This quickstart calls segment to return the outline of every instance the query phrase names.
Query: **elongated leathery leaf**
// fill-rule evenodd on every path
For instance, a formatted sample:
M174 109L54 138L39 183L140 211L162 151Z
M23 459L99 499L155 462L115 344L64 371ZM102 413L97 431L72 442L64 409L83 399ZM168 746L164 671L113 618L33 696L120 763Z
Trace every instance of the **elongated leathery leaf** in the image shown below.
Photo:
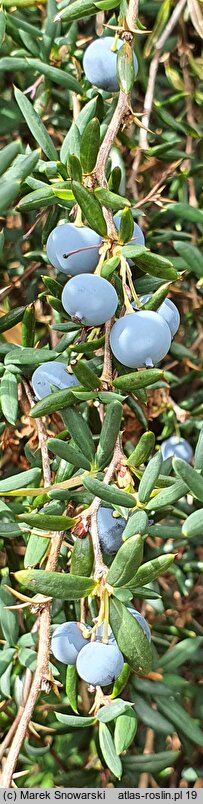
M77 682L78 678L76 669L75 665L69 665L67 666L66 677L66 696L67 694L69 704L75 713L77 714L78 711L77 706Z
M91 173L95 166L98 151L100 142L100 126L98 118L95 117L88 123L81 137L80 150L80 159L83 169L85 173Z
M105 761L107 765L110 769L113 774L120 780L122 773L122 766L120 758L117 756L112 736L110 731L106 724L100 721L99 726L99 737L100 747Z
M155 442L155 437L153 432L148 431L142 435L138 443L133 451L129 457L126 465L135 466L139 466L147 461L154 448Z
M173 467L177 475L181 477L181 478L186 484L188 488L192 493L196 497L203 503L203 479L198 473L195 469L194 469L187 463L183 460L177 458L173 460Z
M19 322L22 320L23 315L25 308L26 307L18 307L20 308L15 308L1 317L0 318L0 333L2 333L8 330L13 327Z
M77 576L70 574L62 574L58 572L50 572L48 573L44 570L21 570L15 573L16 580L24 587L31 590L35 593L39 593L63 600L77 600L90 594L93 590L95 588L96 582L89 578Z
M196 537L197 536L201 536L203 531L203 509L199 509L188 516L183 525L182 530L183 536L190 538Z
M118 643L119 648L124 655L127 661L132 668L141 674L146 674L150 671L152 659L152 653L151 646L147 638L137 620L133 617L122 603L113 597L110 601L110 621L111 627Z
M116 555L107 574L107 582L113 586L124 586L135 574L142 560L143 554L143 542L142 538L139 534L134 536L133 536L122 545Z
M140 481L138 492L139 501L144 504L149 500L151 492L156 484L156 481L161 471L162 459L161 451L159 451L149 462L144 472Z
M41 474L41 469L37 467L19 473L11 477L0 480L0 493L5 494L10 491L20 489L40 480Z
M122 491L113 485L108 486L95 478L85 475L83 478L83 483L86 488L94 495L99 497L100 499L113 504L122 506L129 508L133 508L135 504L135 500L133 496L127 493Z
M169 488L165 489L161 491L147 503L147 510L154 510L171 505L182 497L187 493L188 489L187 484L180 480Z
M91 432L89 427L83 416L74 409L70 407L66 412L66 424L73 439L75 443L90 462L93 460L95 453L95 447Z
M53 350L43 349L39 349L22 347L22 348L13 349L6 355L5 360L5 365L13 364L21 366L30 365L35 367L36 366L47 361L56 359L58 357L58 353Z
M106 224L100 204L93 194L87 190L84 186L82 186L77 182L72 182L72 189L77 202L81 208L84 215L88 223L96 232L103 237L106 237L107 233L107 228Z
M24 559L24 565L25 569L37 566L41 561L45 554L50 543L50 539L38 536L31 534L28 542Z
M40 529L53 531L57 530L63 531L70 530L74 523L73 519L69 517L53 515L44 514L40 512L36 514L28 513L24 513L18 516L18 519L24 522L32 527L36 527Z
M119 755L128 748L131 744L135 736L137 729L137 720L135 712L131 708L131 710L118 716L116 722L114 736L114 741L116 752Z
M17 379L14 374L9 371L5 371L1 381L0 391L1 397L1 401L2 411L5 417L10 424L15 425L17 417L18 409L18 384Z
M113 380L113 384L115 388L119 388L127 392L134 391L147 387L149 385L162 379L163 373L160 369L152 369L142 370L128 374L122 375Z
M118 434L120 429L121 421L123 413L122 405L119 401L115 401L110 403L107 408L105 417L102 426L99 443L97 448L96 457L96 461L98 462L98 466L102 468L105 467L113 451Z
M47 442L48 449L56 455L72 464L78 468L90 469L90 462L82 453L79 449L72 446L68 443L56 438L56 439L49 438Z
M26 96L18 89L16 87L15 92L15 96L16 100L25 119L27 124L30 129L33 136L46 155L48 159L53 160L57 160L58 156L54 145L41 119Z
M124 541L129 538L136 534L144 535L148 530L148 518L146 512L143 510L138 510L130 516L122 534L122 540Z
M169 554L166 556L162 555L143 564L138 570L135 576L130 580L128 584L129 588L136 589L136 586L141 586L149 583L157 578L164 572L168 569L173 562L175 557L173 554Z
M70 571L73 575L77 573L81 576L85 575L86 577L90 576L92 570L94 557L92 543L91 539L89 535L84 538L76 538L71 556Z

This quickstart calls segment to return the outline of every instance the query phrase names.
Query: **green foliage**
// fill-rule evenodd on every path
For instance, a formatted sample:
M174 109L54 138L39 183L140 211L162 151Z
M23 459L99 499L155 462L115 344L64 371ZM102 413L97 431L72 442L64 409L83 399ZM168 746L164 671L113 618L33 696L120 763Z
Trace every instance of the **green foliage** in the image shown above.
M117 122L118 96L91 86L84 76L82 61L86 44L94 37L97 12L104 12L105 35L121 29L128 5L114 0L83 1L49 0L37 5L31 0L5 0L0 13L1 144L0 175L0 257L2 282L0 320L0 429L1 433L0 530L1 581L0 588L0 659L1 733L3 749L27 690L42 651L48 644L46 597L52 598L51 630L67 621L87 622L94 640L97 621L105 627L108 620L124 658L123 669L94 710L94 692L86 690L73 664L66 667L51 655L39 684L39 692L17 761L14 783L32 788L69 787L95 787L105 785L139 787L140 772L151 775L157 787L170 786L175 763L177 783L182 788L182 779L201 779L202 720L201 683L202 649L198 575L202 573L203 485L203 404L201 346L203 269L202 152L201 140L202 80L200 2L197 15L192 3L165 41L158 66L147 130L141 124L151 62L175 5L168 0L162 3L141 1L136 26L143 36L125 34L117 58L117 73L123 99L130 94L128 112ZM132 310L127 305L143 294L152 294L143 309L156 311L168 296L178 305L182 323L168 354L159 367L130 369L113 359L112 370L105 327L84 328L64 314L60 296L67 277L50 266L46 252L46 240L56 225L75 221L90 227L101 236L98 272L115 286L119 301L116 318ZM34 369L50 361L63 361L77 377L80 385L60 389L53 383L50 394L37 402L33 397L31 380ZM115 527L122 517L121 547L115 552L100 555L96 516L99 505L113 509ZM162 461L160 445L174 434L189 441L195 454L190 463L179 457ZM137 605L151 625L152 644L127 607ZM138 220L146 235L146 246L131 244L134 222ZM148 729L153 729L153 752L143 753ZM179 736L180 752L167 749L174 731ZM133 49L139 62L138 78L134 87ZM113 228L113 213L121 212L119 234Z

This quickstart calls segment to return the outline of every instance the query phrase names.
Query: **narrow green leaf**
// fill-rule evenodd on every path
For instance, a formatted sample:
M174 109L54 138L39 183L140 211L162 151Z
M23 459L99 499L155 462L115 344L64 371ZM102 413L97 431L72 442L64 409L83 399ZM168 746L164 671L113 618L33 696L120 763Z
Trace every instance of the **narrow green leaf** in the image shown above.
M34 303L27 306L24 312L22 320L21 333L21 342L23 347L34 347L35 329L35 308Z
M121 376L113 380L113 386L129 393L146 387L152 384L157 382L163 378L163 371L156 369L151 369L141 370L127 374Z
M125 541L118 551L112 563L107 575L107 582L112 586L125 586L130 581L137 571L143 556L143 540L139 533L138 533Z
M122 534L122 540L124 541L137 534L143 535L148 532L148 518L146 512L143 510L138 510L130 516Z
M58 353L53 350L44 349L24 348L19 347L12 350L6 355L5 360L5 365L13 364L19 366L31 365L32 367L36 367L36 366L49 360L53 360L58 357Z
M203 747L203 736L202 732L199 727L195 722L195 721L180 705L177 701L177 699L174 699L171 695L166 702L162 698L156 697L156 703L159 711L165 716L170 715L170 720L176 729L178 734L183 733L192 743Z
M175 558L175 555L171 554L166 555L168 556L162 555L143 564L138 570L133 578L128 582L127 586L135 591L137 586L140 587L153 581L169 569Z
M100 235L105 238L107 235L107 228L106 224L100 204L94 196L92 192L88 191L84 186L82 186L77 182L72 182L72 188L75 198L81 209L90 227Z
M96 582L89 578L71 575L72 574L63 574L56 572L50 572L48 573L44 570L21 570L15 573L16 580L24 587L31 590L35 593L39 593L63 600L78 600L82 597L87 597L93 590L95 588Z
M82 468L88 470L90 469L90 462L82 453L77 447L77 449L68 443L56 438L50 438L47 442L48 449L56 455L72 464L77 468Z
M22 144L20 139L18 139L13 142L11 142L3 148L1 150L0 172L0 176L2 176L13 161L17 155L17 154L22 152ZM2 13L0 10L0 16ZM1 16L0 17L1 20Z
M111 401L107 408L105 417L102 426L99 442L97 449L96 456L96 462L100 468L104 468L107 464L112 454L120 429L123 412L122 406L121 402L117 401Z
M193 538L197 536L201 536L202 535L203 525L203 509L199 509L188 516L184 523L182 529L182 535L188 538Z
M76 181L80 183L82 183L82 171L81 164L78 158L75 154L71 154L69 155L68 164L68 168L70 175L71 179Z
M87 423L81 414L73 408L69 408L66 412L66 425L75 443L90 462L94 459L95 451L95 447L91 432L89 427Z
M30 513L23 513L18 516L19 521L23 521L30 526L49 531L65 531L70 530L74 523L74 519L64 516L57 516L40 513L34 514Z
M195 274L200 279L203 275L203 257L201 251L196 246L191 243L178 241L174 243L174 247L176 251L185 261L188 267L189 271Z
M101 499L112 504L117 505L123 506L129 508L133 508L135 505L135 500L133 496L125 492L120 491L116 486L112 485L108 486L103 483L95 478L91 477L87 475L83 477L83 484L87 490L91 492L95 496L97 496Z
M55 712L56 719L61 723L68 726L68 732L69 732L71 728L83 728L88 727L94 724L95 722L95 718L93 717L83 717L63 714L61 713Z
M1 45L4 39L6 27L6 20L5 15L3 11L4 10L0 10L0 45Z
M139 484L138 495L139 502L143 504L149 500L151 493L153 489L156 484L157 479L159 476L162 464L162 455L160 451L154 455L149 462L145 469Z
M65 70L62 70L57 67L53 67L49 64L38 59L34 58L28 58L27 60L29 67L34 69L37 72L43 75L52 82L60 85L75 92L80 94L81 90L80 84L72 74ZM53 159L53 157L49 157Z
M78 159L80 156L80 132L77 125L73 122L69 130L66 135L61 148L60 153L60 158L62 163L66 164L70 155L75 155Z
M153 451L155 444L155 437L153 432L148 431L142 435L135 448L129 457L127 461L127 465L132 466L139 466L147 461L149 457Z
M176 751L167 751L153 753L146 755L141 754L139 755L132 755L128 754L123 761L124 770L131 773L144 772L150 773L154 775L169 767L173 766L176 761L180 756L180 752Z
M195 469L198 470L202 471L203 469L203 425L202 425L196 447L195 452L195 457L194 455L195 461Z
M133 87L135 79L135 74L133 58L133 50L129 42L125 41L121 48L119 50L117 54L117 76L119 84L121 91L128 95L131 91Z
M172 647L170 647L162 657L157 660L156 665L157 667L161 667L161 669L170 673L176 672L177 668L191 660L190 659L201 646L202 646L203 642L203 638L197 636L193 638L188 637Z
M66 408L74 403L74 396L71 390L65 389L59 391L51 393L38 402L31 408L30 413L31 418L37 418Z
M99 149L100 139L100 126L98 118L95 117L90 120L87 125L83 132L81 137L80 150L80 158L82 166L84 172L88 174L92 172L95 166L97 155Z
M173 460L173 467L175 472L183 481L187 486L188 490L190 490L194 496L198 498L203 503L203 479L196 470L183 460L177 458Z
M157 493L155 497L152 498L147 504L147 510L158 510L158 509L166 506L171 505L182 497L187 493L188 489L186 484L182 480L178 481L169 488L163 490Z
M46 155L48 159L53 160L58 159L57 152L47 131L41 119L38 115L30 102L26 96L17 88L15 88L15 97L20 109L33 136ZM40 70L41 73L41 67Z
M85 575L88 578L91 574L93 565L94 557L92 544L92 540L88 534L85 538L81 538L77 537L74 544L73 550L71 554L71 558L70 571L73 575L77 573L81 576Z
M0 317L0 333L2 333L10 329L14 326L21 321L24 313L25 307L18 307L20 308L15 308L8 313Z
M159 714L156 710L151 707L141 695L137 695L133 692L133 701L135 705L135 709L138 716L141 721L149 728L151 728L156 732L166 735L171 735L173 732L173 727L170 721L170 710L168 710L168 719Z
M111 696L112 700L118 697L126 686L131 672L130 668L127 662L124 662L124 664L121 672L117 679L115 680Z
M110 621L111 627L118 643L119 648L124 655L128 663L135 671L145 675L150 671L152 659L152 653L151 646L147 638L137 620L132 616L124 605L118 600L114 598L110 598Z
M118 755L127 750L133 741L137 730L137 720L135 712L131 708L131 710L124 714L122 714L117 718L115 727L114 736L114 741L116 753Z
M99 724L99 741L102 754L107 765L116 778L120 779L122 775L122 766L120 758L117 756L114 745L113 739L109 730L105 723L101 722Z
M134 228L134 221L132 213L130 209L125 208L121 214L119 232L119 241L122 243L129 243L131 240L133 236Z
M124 209L127 207L130 207L130 201L126 198L122 197L119 195L106 189L98 187L94 190L94 194L96 198L97 198L101 205L111 209L115 212L119 210Z
M5 371L5 372L1 380L0 392L1 394L1 403L2 411L5 417L10 424L15 425L17 417L18 411L18 383L17 379L15 375L9 371Z
M10 586L10 580L8 576L4 576L1 583L0 588L0 619L2 632L4 637L6 641L9 645L15 645L17 641L18 637L19 629L18 618L17 620L16 612L8 610L6 607L12 605L13 605L13 596L6 587L5 589L5 584Z
M67 694L69 704L73 710L76 714L78 713L77 704L77 682L78 678L76 669L75 665L69 665L67 666L66 675L66 696Z
M0 493L2 494L11 491L19 489L31 485L32 483L39 482L41 475L41 469L37 468L30 469L26 471L21 472L15 475L0 481Z
M24 559L24 565L25 569L37 566L41 561L45 554L50 543L50 539L48 539L31 534L27 546Z
M103 723L107 723L118 717L118 716L131 711L131 704L128 702L121 699L117 698L117 700L113 703L108 704L101 707L97 715L97 720Z
M87 361L79 360L74 367L74 373L81 385L82 385L86 388L94 390L94 389L99 387L100 383L100 380L97 375L89 366Z

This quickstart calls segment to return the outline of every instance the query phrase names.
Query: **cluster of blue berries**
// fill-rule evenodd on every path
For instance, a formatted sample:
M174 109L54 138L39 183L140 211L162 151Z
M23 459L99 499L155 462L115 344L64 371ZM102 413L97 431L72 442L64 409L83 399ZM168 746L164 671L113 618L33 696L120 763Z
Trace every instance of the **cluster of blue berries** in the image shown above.
M62 304L64 309L73 320L87 326L100 326L113 317L118 305L118 297L115 289L110 282L98 275L91 273L95 270L98 260L98 252L102 242L100 236L86 226L78 227L68 223L57 226L50 234L47 243L47 252L48 258L54 267L72 277L64 286L62 294ZM159 363L169 351L172 339L177 331L180 321L179 313L172 300L166 299L156 312L140 309L134 313L125 315L116 321L111 329L110 344L113 355L125 366L132 368L150 367ZM143 232L135 222L132 241L143 246L145 242ZM113 218L117 228L120 223L120 213ZM143 304L150 298L150 294L140 298ZM93 42L86 52L94 46ZM132 306L136 307L134 302Z
M80 678L90 685L104 687L112 684L122 671L124 660L123 656L118 646L110 626L108 626L108 642L104 642L104 624L100 625L94 633L94 641L90 641L90 637L84 637L82 631L92 631L91 627L87 625L83 626L76 622L71 621L58 626L53 633L51 644L51 650L56 659L67 665L76 665L77 671ZM147 622L141 614L133 608L128 608L129 612L137 621L149 642L151 641L151 634L149 626Z

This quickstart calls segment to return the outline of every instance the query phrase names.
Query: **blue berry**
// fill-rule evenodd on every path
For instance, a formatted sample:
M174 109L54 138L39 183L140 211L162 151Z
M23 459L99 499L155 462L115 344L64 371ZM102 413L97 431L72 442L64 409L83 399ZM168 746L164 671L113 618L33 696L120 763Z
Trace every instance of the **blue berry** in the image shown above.
M74 374L69 374L66 369L66 365L64 363L55 361L48 361L48 362L40 365L34 372L32 376L32 385L34 393L38 400L42 399L51 393L51 385L55 386L60 390L80 384Z
M113 644L106 644L96 641L87 644L79 653L76 663L77 670L80 677L89 684L102 687L110 684L119 676L123 666L124 660L122 654L117 646Z
M72 318L79 320L86 326L98 326L103 324L113 316L118 306L118 296L113 286L105 279L97 275L87 274L75 276L67 282L62 293L62 303L64 308Z
M107 554L116 554L122 544L122 535L125 525L125 520L121 517L113 517L114 509L100 506L98 510L97 517L97 521L100 545L103 552Z
M172 339L180 327L180 315L178 310L176 306L170 299L166 298L160 306L157 311L167 323L171 332ZM144 304L151 298L152 294L147 294L140 297L141 304Z
M53 634L51 642L51 650L56 659L66 664L75 665L78 654L87 644L87 640L83 637L78 623L72 621L61 624L57 627Z
M83 60L83 68L88 81L95 86L108 92L119 92L119 85L117 77L117 52L122 47L123 42L120 38L117 42L117 51L113 51L112 48L115 42L114 37L109 36L99 38L93 41L86 49ZM133 57L135 75L136 77L138 70L138 62L135 53Z
M134 223L134 228L133 235L132 239L128 245L145 245L145 238L141 228L140 227L137 223ZM118 214L114 216L114 222L119 232L121 215L119 212ZM133 265L132 260L129 260L129 263Z
M56 226L49 236L46 247L48 256L51 262L57 270L63 272L68 275L74 276L83 273L90 273L94 271L98 262L99 256L98 251L101 244L101 237L95 232L87 226L78 227L70 223L66 223ZM70 256L64 258L64 254L70 254Z
M56 227L55 229L53 229L48 238L46 245L46 249L48 260L55 269L60 273L61 269L60 263L56 255L55 240L55 235L56 229L60 227Z
M158 313L144 310L123 317L116 321L111 330L110 337L110 345L113 353L117 360L124 365L130 368L150 367L159 363L169 351L171 343L171 334L168 325Z
M193 456L193 451L191 446L187 440L183 438L179 438L175 434L162 442L161 447L161 451L163 460L167 460L169 458L173 456L180 458L186 461L186 462L190 462Z
M128 607L128 610L137 621L141 627L147 638L150 643L151 641L151 632L148 623L142 615L136 610L134 608Z

